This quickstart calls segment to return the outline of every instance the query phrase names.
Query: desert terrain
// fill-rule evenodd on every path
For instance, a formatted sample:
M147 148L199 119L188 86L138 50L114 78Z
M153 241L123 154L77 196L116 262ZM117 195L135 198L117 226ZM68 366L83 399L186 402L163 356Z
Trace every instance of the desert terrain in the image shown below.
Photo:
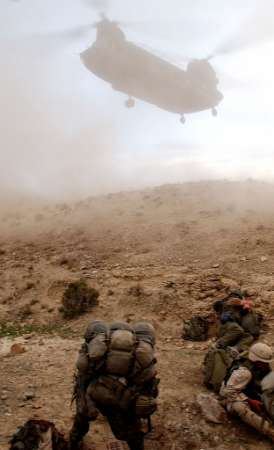
M90 320L95 319L136 321L144 319L153 322L157 332L157 357L161 381L158 411L153 418L154 432L146 441L146 450L267 450L271 448L270 442L230 416L221 424L208 423L197 402L197 395L207 391L202 384L201 364L210 342L186 342L181 338L183 321L195 314L210 314L214 300L220 299L231 286L246 289L265 319L262 340L274 346L273 318L274 300L274 185L250 180L243 182L223 181L166 185L141 191L115 193L99 197L91 197L75 202L40 204L36 202L2 206L0 215L0 449L8 449L8 441L19 425L29 418L39 417L54 421L58 428L67 433L71 425L73 410L71 403L72 384L75 362L85 328ZM63 293L68 283L83 278L100 293L99 304L87 313L73 320L65 320L59 310ZM86 439L86 449L101 449L113 437L101 417L92 427Z

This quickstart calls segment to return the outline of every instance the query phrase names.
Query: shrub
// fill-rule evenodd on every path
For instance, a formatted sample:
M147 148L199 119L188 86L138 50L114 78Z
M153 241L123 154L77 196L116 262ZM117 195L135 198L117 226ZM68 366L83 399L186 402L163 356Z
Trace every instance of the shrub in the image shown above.
M95 289L88 286L85 280L78 280L80 281L70 283L66 289L63 295L62 302L62 306L60 309L62 313L65 318L71 318L76 317L86 312L98 304L99 292Z

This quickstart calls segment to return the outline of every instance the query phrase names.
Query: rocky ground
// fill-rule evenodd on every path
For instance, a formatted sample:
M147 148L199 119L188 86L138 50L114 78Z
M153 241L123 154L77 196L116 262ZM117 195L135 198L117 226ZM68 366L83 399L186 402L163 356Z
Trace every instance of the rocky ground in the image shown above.
M73 204L19 206L1 211L0 224L0 336L0 448L7 449L9 438L18 426L31 417L43 417L53 421L64 433L69 429L73 412L70 403L74 365L83 332L89 320L102 318L107 320L120 319L131 321L146 319L154 323L158 336L157 349L161 387L158 411L154 419L155 433L147 441L146 450L189 450L236 450L271 449L270 443L235 419L228 418L221 424L210 423L201 411L196 397L206 391L202 384L201 364L209 342L195 343L181 340L182 321L196 313L210 314L213 302L224 294L229 287L239 286L248 290L257 308L266 317L262 340L274 345L273 318L274 290L274 186L249 180L243 183L215 182L164 186L140 192L117 193L99 198L89 198ZM99 305L85 315L73 320L64 320L59 310L63 293L68 283L83 278L100 292ZM93 427L86 440L86 449L101 449L113 437L102 418Z

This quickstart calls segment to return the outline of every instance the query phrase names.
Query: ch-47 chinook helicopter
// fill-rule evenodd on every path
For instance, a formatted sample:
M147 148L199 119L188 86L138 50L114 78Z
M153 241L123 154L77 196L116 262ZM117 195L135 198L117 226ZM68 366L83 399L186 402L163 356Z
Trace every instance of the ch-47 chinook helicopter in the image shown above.
M79 56L87 69L98 77L111 84L113 89L128 95L125 104L129 109L135 106L135 99L140 99L170 112L179 114L181 122L185 123L185 114L193 113L210 109L214 117L217 115L217 106L223 98L222 93L217 89L218 81L215 71L207 59L195 59L189 62L185 71L180 68L155 55L127 40L125 34L116 23L103 16L101 21L96 24L97 33L95 42Z

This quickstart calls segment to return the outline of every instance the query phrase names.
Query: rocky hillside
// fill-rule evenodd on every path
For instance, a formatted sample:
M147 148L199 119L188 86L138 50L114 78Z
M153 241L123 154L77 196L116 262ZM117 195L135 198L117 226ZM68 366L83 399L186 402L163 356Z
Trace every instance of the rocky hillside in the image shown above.
M2 210L0 218L0 325L0 355L1 361L0 384L0 445L5 450L10 435L22 421L34 416L50 418L65 432L69 429L73 412L70 407L71 386L75 360L83 331L88 321L95 318L135 320L148 319L155 325L158 336L157 348L161 381L161 392L158 412L155 416L155 433L147 442L146 450L217 449L221 450L262 449L272 448L268 442L234 419L227 418L223 424L212 424L202 415L196 396L205 391L202 385L201 364L209 343L192 343L181 340L182 321L196 313L210 314L213 302L224 294L228 288L238 286L247 290L252 297L256 306L265 316L264 340L273 346L274 336L272 329L274 297L274 186L252 181L237 183L223 181L164 186L140 192L123 192L100 197L91 197L75 204L24 205ZM100 292L99 304L86 314L74 320L64 320L59 307L68 282L84 279ZM87 449L100 449L111 437L107 427L101 418L87 437Z

